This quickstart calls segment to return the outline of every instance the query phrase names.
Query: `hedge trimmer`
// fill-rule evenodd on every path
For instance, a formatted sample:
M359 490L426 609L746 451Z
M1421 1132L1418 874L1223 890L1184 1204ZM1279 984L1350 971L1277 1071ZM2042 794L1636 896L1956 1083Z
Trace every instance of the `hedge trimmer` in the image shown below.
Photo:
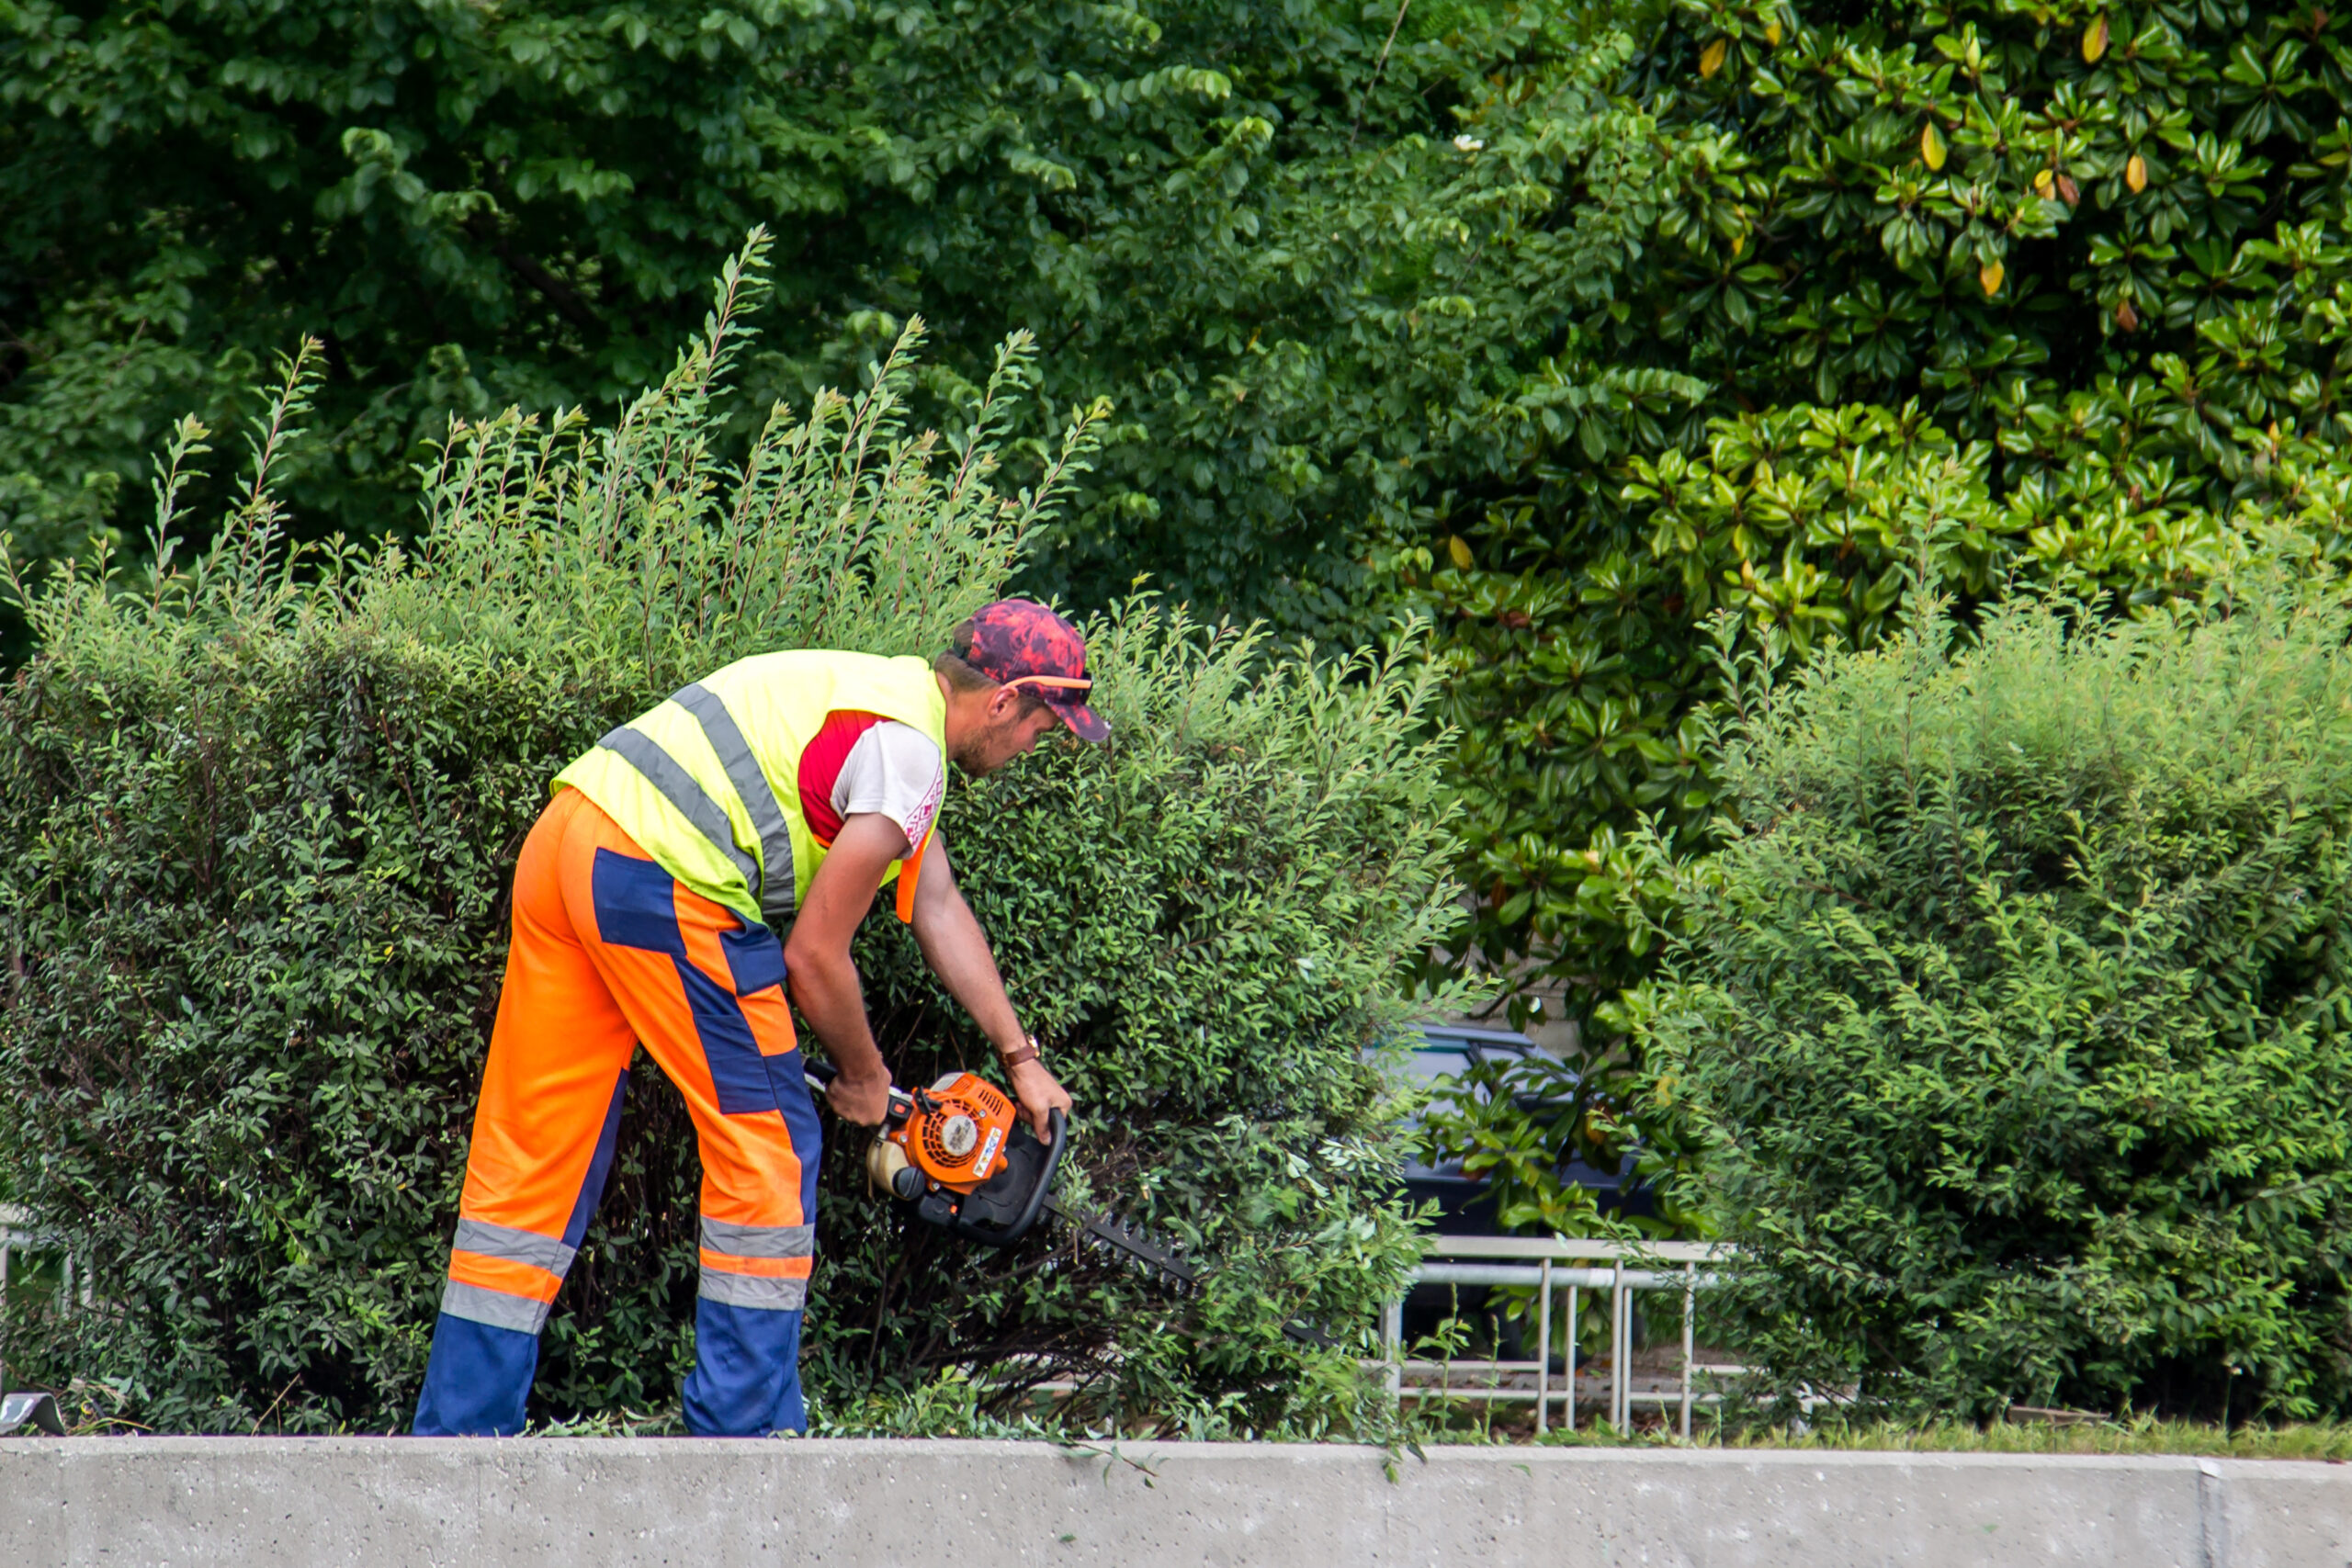
M1049 1114L1049 1140L1041 1144L1004 1091L971 1072L952 1072L926 1089L890 1089L887 1113L865 1154L865 1165L870 1186L910 1209L916 1218L969 1241L1001 1248L1022 1241L1045 1213L1070 1225L1082 1242L1105 1247L1182 1289L1197 1288L1201 1272L1139 1228L1104 1211L1088 1215L1067 1204L1052 1190L1068 1143L1065 1113L1057 1108ZM805 1076L820 1101L836 1070L818 1063Z
M1041 1144L1005 1092L972 1072L947 1073L928 1089L889 1089L887 1113L867 1150L865 1164L870 1186L911 1209L916 1218L971 1242L1007 1247L1025 1237L1042 1214L1049 1214L1072 1227L1080 1244L1098 1246L1184 1292L1199 1288L1203 1272L1140 1228L1102 1210L1089 1215L1065 1203L1051 1190L1068 1142L1066 1114L1057 1108L1049 1115L1049 1141ZM1331 1346L1332 1338L1313 1323L1295 1319L1283 1328L1288 1338L1319 1348ZM811 1092L820 1101L837 1071L827 1064L811 1064L805 1072Z

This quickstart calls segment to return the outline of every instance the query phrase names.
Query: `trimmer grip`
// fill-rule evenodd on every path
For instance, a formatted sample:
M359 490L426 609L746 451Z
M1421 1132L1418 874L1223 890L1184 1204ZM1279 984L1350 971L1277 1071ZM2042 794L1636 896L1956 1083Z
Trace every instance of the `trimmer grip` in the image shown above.
M1041 1215L1067 1145L1067 1121L1065 1112L1057 1107L1049 1112L1049 1138L1045 1146L1045 1162L1016 1218L1002 1229L983 1226L959 1215L953 1227L956 1233L968 1239L998 1247L1009 1247L1023 1239Z
M827 1107L826 1092L838 1076L838 1068L829 1062L804 1061L804 1078L812 1099L820 1110ZM894 1085L888 1091L889 1124L893 1125L904 1120L911 1107L911 1098Z
M1046 1166L1019 1224L1007 1238L1007 1244L1019 1239L1033 1227L1041 1214L1058 1170L1067 1145L1067 1118L1064 1110L1056 1107L1049 1111L1049 1135Z

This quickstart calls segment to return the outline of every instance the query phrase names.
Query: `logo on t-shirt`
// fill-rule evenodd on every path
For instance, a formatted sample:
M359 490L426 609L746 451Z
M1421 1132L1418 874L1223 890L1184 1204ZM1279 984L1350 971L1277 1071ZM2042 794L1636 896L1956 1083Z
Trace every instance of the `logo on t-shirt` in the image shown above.
M920 801L910 812L903 827L910 850L920 848L930 831L944 795L944 770L936 775Z

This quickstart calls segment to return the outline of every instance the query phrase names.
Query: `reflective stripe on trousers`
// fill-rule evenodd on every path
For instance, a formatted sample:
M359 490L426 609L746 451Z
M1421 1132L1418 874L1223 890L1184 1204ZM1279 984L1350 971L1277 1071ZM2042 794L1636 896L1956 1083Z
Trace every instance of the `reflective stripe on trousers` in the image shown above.
M795 1311L804 1308L813 1260L814 1225L764 1227L730 1224L705 1217L701 1223L699 1296L732 1305L774 1310Z
M469 1270L480 1274L482 1262L512 1264L548 1277L551 1284L547 1295L519 1295L489 1286L464 1282L454 1276L446 1288L441 1310L453 1316L536 1334L543 1325L554 1295L577 1250L557 1238L471 1219L460 1219L452 1245L453 1276L463 1256Z

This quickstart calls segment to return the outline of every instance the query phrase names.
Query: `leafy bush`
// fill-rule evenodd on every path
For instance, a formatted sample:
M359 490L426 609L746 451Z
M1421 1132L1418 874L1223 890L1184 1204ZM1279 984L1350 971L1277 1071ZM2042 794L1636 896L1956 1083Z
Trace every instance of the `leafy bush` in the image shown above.
M10 965L0 1018L0 1171L91 1269L95 1310L6 1321L11 1365L150 1426L191 1430L392 1428L404 1423L422 1371L503 952L511 862L556 770L609 725L739 654L790 644L925 652L1000 585L1059 483L1089 453L1102 411L1080 409L1035 491L1000 489L995 438L1030 369L1025 341L1002 352L970 441L953 453L902 426L905 352L855 400L823 394L804 419L777 411L741 467L718 465L713 407L760 279L758 243L673 374L607 428L509 414L455 428L427 481L419 550L288 552L270 480L305 407L315 361L298 356L255 437L254 467L211 551L148 578L85 574L22 592L40 651L0 697L0 934ZM1157 1412L1203 1432L1353 1425L1360 1390L1350 1351L1306 1351L1280 1332L1302 1310L1341 1328L1359 1320L1412 1253L1408 1225L1383 1192L1390 1155L1381 1079L1359 1055L1403 1010L1398 965L1452 919L1426 679L1403 655L1317 667L1276 660L1254 635L1204 627L1140 601L1089 628L1110 746L1057 745L957 794L946 812L963 884L1081 1110L1070 1185L1226 1260L1198 1299L1176 1302L1060 1237L1002 1255L957 1247L863 1196L855 1134L832 1134L806 1370L820 1421L889 1427L939 1410L1005 1406L1057 1371L1086 1384L1076 1411ZM655 1073L635 1078L609 1192L547 1335L535 1415L611 1423L667 1406L691 1353L696 1160L684 1106ZM890 920L860 936L878 1034L902 1082L986 1054ZM165 536L205 432L183 421L157 489ZM915 1397L941 1375L964 1394Z
M2346 216L2352 12L2300 0L1630 0L1590 12L1623 62L1588 117L1610 134L1542 141L1559 160L1547 167L1523 152L1553 110L1532 62L1459 106L1463 130L1521 172L1527 191L1506 224L1583 241L1546 353L1555 418L1523 422L1515 459L1428 512L1419 572L1465 674L1449 691L1476 913L1464 937L1489 960L1533 964L1583 1018L1652 966L1617 908L1638 867L1625 839L1650 814L1700 848L1720 807L1706 722L1720 702L1705 628L1724 606L1792 653L1875 639L1913 558L1896 517L1918 459L1946 456L1970 472L1965 543L1936 561L1947 591L1976 597L2011 570L2077 592L2082 575L2133 595L2162 596L2212 567L2243 508L2292 516L2313 492L2343 494L2352 232ZM1641 380L1647 400L1594 396Z
M1681 891L1690 901L1660 980L1632 994L1623 1017L1647 1053L1655 1095L1711 1138L1695 1193L1747 1255L1736 1303L1777 1390L1852 1390L1865 1404L1984 1416L2010 1400L2211 1416L2340 1414L2352 1399L2352 615L2335 595L2243 581L2222 607L2102 623L2077 603L2007 604L1956 652L1939 613L1875 652L1828 654L1749 714L1728 749L1723 778L1742 826Z
M1517 581L1493 601L1505 625L1474 636L1489 658L1464 661L1461 629L1443 711L1464 733L1453 773L1468 807L1469 874L1487 893L1476 930L1488 963L1517 953L1531 975L1565 976L1566 1010L1584 1025L1571 1065L1577 1076L1577 1114L1538 1125L1497 1102L1486 1135L1611 1168L1636 1140L1660 1168L1688 1167L1678 1123L1644 1104L1638 1053L1613 1023L1612 998L1656 968L1655 931L1678 900L1674 876L1650 851L1649 830L1668 833L1683 856L1703 854L1743 807L1717 782L1727 670L1758 660L1775 671L1826 649L1875 646L1895 629L1906 574L1980 604L2018 588L2098 597L2120 607L2196 599L2256 551L2269 530L2290 525L2340 554L2352 472L2320 442L2301 437L2273 443L2260 476L2228 507L2153 496L2139 509L2039 504L2033 492L1997 493L1995 454L1922 417L1803 407L1716 421L1703 456L1629 459L1628 512L1602 564L1581 580ZM1670 568L1678 593L1671 628L1649 617L1636 580ZM1670 735L1640 716L1653 699L1679 714ZM1852 594L1830 602L1832 558ZM1538 615L1532 634L1510 629L1515 616Z

